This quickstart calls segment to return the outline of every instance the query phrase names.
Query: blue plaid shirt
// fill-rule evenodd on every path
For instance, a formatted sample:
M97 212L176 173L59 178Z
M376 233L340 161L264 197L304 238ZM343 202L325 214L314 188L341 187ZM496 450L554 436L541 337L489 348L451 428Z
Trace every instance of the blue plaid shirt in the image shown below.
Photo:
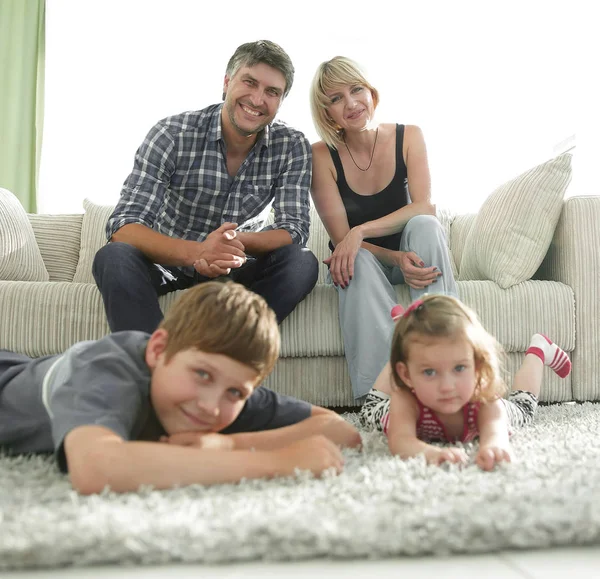
M289 231L294 243L305 245L309 234L309 192L312 168L311 147L304 134L278 121L273 121L263 132L233 178L227 173L225 147L221 127L222 102L199 111L191 111L163 119L152 128L136 153L133 170L124 183L119 201L106 226L108 240L121 227L130 223L142 224L170 237L201 241L224 222L236 222L242 231L282 229ZM274 224L264 226L272 202L274 212Z

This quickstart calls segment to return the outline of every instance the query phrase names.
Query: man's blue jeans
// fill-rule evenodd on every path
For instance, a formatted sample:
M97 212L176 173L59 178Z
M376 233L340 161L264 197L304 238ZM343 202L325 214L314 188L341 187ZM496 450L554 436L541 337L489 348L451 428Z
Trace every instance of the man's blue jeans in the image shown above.
M157 298L172 291L188 288L211 279L196 273L192 276L184 274L176 268L154 264L138 249L131 245L120 242L111 242L99 250L94 258L93 275L102 295L111 332L126 330L139 330L151 333L157 328L163 317ZM250 257L242 267L231 271L230 278L262 296L275 312L279 323L283 321L303 298L310 292L316 283L318 275L318 262L312 251L291 243L258 258Z

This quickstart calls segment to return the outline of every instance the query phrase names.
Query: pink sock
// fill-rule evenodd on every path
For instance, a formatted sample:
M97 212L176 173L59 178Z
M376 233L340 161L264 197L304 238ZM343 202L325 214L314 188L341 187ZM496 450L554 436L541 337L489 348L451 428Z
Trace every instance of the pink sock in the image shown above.
M544 335L538 333L533 336L529 347L525 354L533 354L539 357L545 365L550 367L559 377L564 378L571 372L571 363L567 355L563 350Z

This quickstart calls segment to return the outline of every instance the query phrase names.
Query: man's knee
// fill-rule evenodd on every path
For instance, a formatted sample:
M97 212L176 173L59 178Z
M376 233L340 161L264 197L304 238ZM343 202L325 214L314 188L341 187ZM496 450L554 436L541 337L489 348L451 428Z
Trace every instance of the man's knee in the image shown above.
M315 285L318 277L318 261L316 257L310 249L301 246L297 244L289 244L275 250L278 259L297 275L302 277L311 288Z
M135 247L129 244L121 242L111 242L99 249L94 257L92 268L92 272L97 282L108 273L114 278L123 277L123 272L132 271L143 267L145 258L142 252Z
M142 252L134 246L127 243L119 242L110 242L99 249L96 253L94 259L94 263L104 263L108 261L121 261L124 259L128 259L133 256L137 256L138 254L142 254Z

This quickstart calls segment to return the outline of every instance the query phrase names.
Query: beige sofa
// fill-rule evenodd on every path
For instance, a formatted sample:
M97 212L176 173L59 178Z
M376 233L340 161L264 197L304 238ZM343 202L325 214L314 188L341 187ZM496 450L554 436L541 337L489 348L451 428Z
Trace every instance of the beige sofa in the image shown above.
M445 227L454 264L461 299L477 311L485 327L496 336L507 352L506 379L510 378L520 363L533 333L539 331L549 334L573 359L573 371L567 379L561 380L548 370L541 397L543 401L600 400L600 196L560 198L557 225L551 224L551 242L541 265L531 278L504 289L494 281L482 279L464 279L463 265L467 244L479 248L484 241L472 235L477 226L477 215L456 215L443 211L438 216ZM113 207L98 206L86 201L84 214L60 215L28 215L48 276L48 281L0 281L0 348L41 356L60 352L77 341L99 338L109 332L101 298L91 275L92 256L104 242L104 225ZM345 362L342 337L339 327L336 289L327 280L326 268L322 263L318 283L312 292L282 324L282 355L267 383L274 389L326 406L349 406L354 404ZM321 261L328 255L327 234L313 208L309 246ZM410 300L407 286L397 286L398 301L406 306ZM178 292L159 299L164 311L172 304Z

